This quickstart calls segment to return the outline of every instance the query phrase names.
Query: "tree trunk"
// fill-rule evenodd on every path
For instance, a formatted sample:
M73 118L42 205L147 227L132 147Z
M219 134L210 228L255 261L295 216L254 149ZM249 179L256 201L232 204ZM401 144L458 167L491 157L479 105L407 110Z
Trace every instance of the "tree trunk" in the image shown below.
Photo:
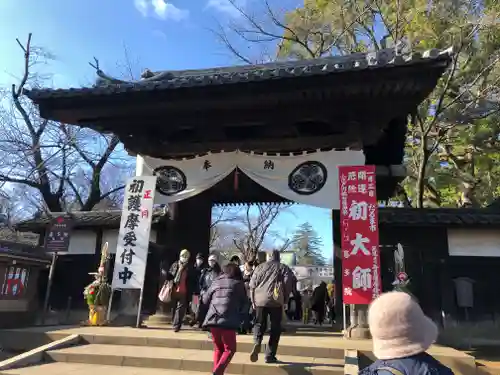
M424 206L425 183L426 177L426 171L427 163L429 159L429 153L427 145L427 141L424 137L422 140L420 156L420 162L418 166L417 176L416 201L416 208L423 208Z

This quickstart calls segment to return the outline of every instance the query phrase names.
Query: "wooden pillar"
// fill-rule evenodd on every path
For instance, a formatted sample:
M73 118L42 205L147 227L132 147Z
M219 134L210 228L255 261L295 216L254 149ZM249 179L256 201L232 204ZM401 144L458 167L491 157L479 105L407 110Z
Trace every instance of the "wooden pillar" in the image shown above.
M340 246L336 245L335 244L334 264L335 286L335 302L336 300L335 309L336 317L338 324L343 325L343 309L342 276L342 259L340 250Z
M343 321L343 309L342 274L342 264L341 241L341 237L339 220L340 216L339 214L339 210L332 210L332 226L334 245L334 264L335 286L335 300L336 298L335 311L337 320L341 325Z
M173 262L177 261L179 253L183 249L188 249L191 254L191 261L194 261L197 253L201 253L208 257L209 250L212 203L210 195L203 193L193 197L169 205L169 218L166 223L164 234L159 233L164 248L161 255L160 270L160 282L158 288L159 291L165 280L164 276ZM148 319L147 324L154 326L162 326L170 322L170 305L162 303L158 301L156 313Z
M177 255L181 249L188 249L191 254L191 261L194 261L197 253L201 253L205 255L205 259L208 257L210 237L210 231L212 211L212 203L210 195L202 193L191 198L178 202L177 207L178 211L175 219L176 233L175 232L176 240Z

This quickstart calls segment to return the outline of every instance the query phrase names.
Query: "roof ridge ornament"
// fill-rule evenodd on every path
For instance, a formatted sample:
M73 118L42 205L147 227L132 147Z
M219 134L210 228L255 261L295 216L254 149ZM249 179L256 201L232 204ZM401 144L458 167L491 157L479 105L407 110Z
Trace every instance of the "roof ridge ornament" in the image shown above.
M89 62L89 65L96 70L97 78L95 86L105 86L111 84L125 84L132 85L138 83L151 82L169 80L175 78L174 74L169 71L164 71L156 73L146 68L141 74L141 80L123 80L112 77L106 74L100 69L99 60L94 56L94 63Z

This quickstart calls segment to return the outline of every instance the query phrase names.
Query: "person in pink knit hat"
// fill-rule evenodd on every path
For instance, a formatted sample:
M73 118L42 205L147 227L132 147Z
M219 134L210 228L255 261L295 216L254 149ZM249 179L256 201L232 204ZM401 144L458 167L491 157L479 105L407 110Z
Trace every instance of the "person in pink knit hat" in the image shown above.
M370 366L360 371L359 375L453 375L453 371L425 352L437 340L438 330L434 322L424 314L417 302L409 294L402 292L390 292L380 295L371 305L368 312L369 326L373 341L373 352L377 360Z

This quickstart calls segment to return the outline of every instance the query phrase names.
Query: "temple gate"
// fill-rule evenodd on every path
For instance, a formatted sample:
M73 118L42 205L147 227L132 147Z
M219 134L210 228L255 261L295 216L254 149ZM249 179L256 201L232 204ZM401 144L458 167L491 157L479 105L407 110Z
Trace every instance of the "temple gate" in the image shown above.
M132 82L110 78L98 69L99 79L94 87L69 89L34 89L25 92L39 107L41 116L48 119L117 134L130 154L138 155L138 175L157 174L157 203L168 203L171 220L167 228L168 249L189 248L193 253L208 252L210 222L212 205L224 203L275 203L297 201L337 210L338 204L337 165L375 165L378 200L384 200L392 195L396 186L405 176L403 161L408 115L414 113L419 103L431 92L450 61L450 51L430 50L423 54L398 55L392 48L375 52L292 62L282 62L259 65L184 71L144 72L141 80ZM352 324L367 325L354 317ZM336 270L342 264L336 253ZM170 259L173 255L170 250L163 258ZM287 171L279 173L277 163ZM337 294L343 290L338 284Z

